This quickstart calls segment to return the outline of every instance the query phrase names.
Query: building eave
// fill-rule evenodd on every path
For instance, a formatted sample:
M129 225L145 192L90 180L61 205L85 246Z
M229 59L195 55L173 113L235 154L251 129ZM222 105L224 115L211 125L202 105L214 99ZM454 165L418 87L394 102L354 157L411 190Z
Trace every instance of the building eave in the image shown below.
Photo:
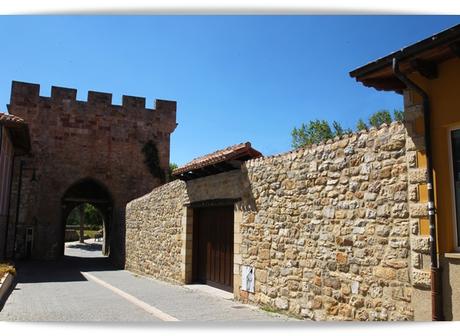
M401 71L406 74L410 74L418 70L414 63L416 61L428 62L436 65L454 57L460 57L460 24L459 24L432 36L394 52L353 70L349 74L352 78L366 86L374 88L378 90L393 91L400 93L405 89L405 85L392 73L392 62L394 58L398 59Z

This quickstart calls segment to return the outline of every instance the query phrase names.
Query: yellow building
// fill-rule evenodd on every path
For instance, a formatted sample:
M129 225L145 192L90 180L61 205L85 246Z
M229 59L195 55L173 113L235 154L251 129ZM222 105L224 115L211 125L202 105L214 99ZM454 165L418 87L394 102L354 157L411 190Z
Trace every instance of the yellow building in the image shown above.
M351 77L367 86L379 90L392 91L404 95L405 122L410 141L406 146L408 158L409 178L418 183L412 191L409 183L409 198L410 217L417 227L412 231L412 235L426 238L429 243L429 251L425 254L412 247L411 254L413 283L417 283L417 277L427 276L429 288L415 285L412 299L416 320L460 320L460 24L451 28L390 54L350 72ZM411 243L417 240L411 236Z

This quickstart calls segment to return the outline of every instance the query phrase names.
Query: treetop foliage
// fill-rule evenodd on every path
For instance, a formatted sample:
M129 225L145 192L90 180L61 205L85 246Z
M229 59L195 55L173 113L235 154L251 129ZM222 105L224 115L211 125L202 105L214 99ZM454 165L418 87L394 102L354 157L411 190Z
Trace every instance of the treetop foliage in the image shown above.
M332 138L353 132L351 128L344 129L340 123L334 120L331 127L328 122L329 121L316 119L308 122L308 124L303 124L298 128L294 127L291 133L292 139L292 148L298 148L304 146L322 142ZM380 110L369 116L368 124L362 119L358 119L356 126L357 131L367 130L371 127L380 127L383 123L390 124L393 120L403 122L405 117L404 115L404 111L396 110L393 111L393 118L389 110Z
M176 179L177 178L173 176L172 173L174 169L178 168L178 165L175 163L170 163L169 166L169 172L168 170L169 177L169 181L172 181Z
M83 219L85 226L96 230L101 228L103 223L103 218L99 210L92 205L88 203L84 203L74 208L70 213L67 219L66 225L73 226L78 226L80 223L80 208L83 207L84 215Z
M361 119L359 119L356 126L357 131L369 130L368 129L368 125Z
M374 127L378 127L384 123L389 124L392 122L392 118L390 112L387 110L380 110L376 112L369 118L369 124Z

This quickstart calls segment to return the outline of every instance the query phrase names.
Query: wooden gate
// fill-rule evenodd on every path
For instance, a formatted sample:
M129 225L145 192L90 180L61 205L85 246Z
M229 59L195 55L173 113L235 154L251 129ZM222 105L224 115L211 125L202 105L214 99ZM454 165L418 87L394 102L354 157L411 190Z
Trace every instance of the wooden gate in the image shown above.
M218 288L233 292L233 225L234 219L233 210L233 206L214 206L216 207L198 208L194 208L193 249L193 277L195 282L205 283Z

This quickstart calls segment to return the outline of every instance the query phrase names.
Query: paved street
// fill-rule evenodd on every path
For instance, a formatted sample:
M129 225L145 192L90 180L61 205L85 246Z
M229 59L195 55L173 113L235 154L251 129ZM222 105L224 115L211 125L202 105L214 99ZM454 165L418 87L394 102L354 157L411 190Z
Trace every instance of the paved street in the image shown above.
M25 262L18 264L18 282L0 314L0 321L131 321L135 322L148 321L172 321L177 320L210 321L214 320L221 321L235 320L248 321L286 321L287 317L267 312L189 287L173 285L133 274L127 271L114 269L100 251L101 245L89 239L85 244L73 243L66 243L66 256L57 262Z

